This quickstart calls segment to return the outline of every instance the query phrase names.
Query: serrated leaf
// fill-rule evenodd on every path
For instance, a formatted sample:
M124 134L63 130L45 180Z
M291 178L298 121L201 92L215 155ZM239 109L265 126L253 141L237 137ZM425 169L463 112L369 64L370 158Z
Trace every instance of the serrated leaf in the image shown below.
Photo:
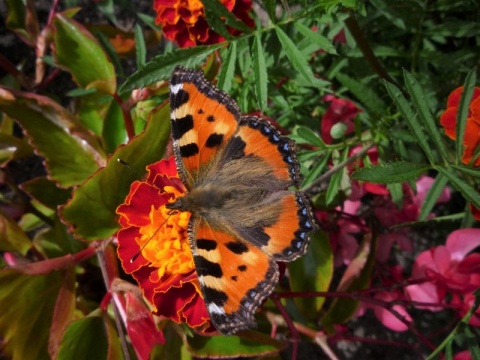
M382 99L372 90L372 86L368 86L342 73L337 73L336 77L342 84L344 86L352 92L371 113L376 114L381 114L385 110L386 106Z
M199 46L175 50L171 52L156 57L149 62L143 67L130 76L120 88L118 93L124 93L132 90L136 88L141 88L161 80L168 80L176 65L182 65L192 67L202 62L206 56L225 45L222 44L215 44L217 45L203 46Z
M352 174L352 178L360 181L383 184L396 183L400 183L415 180L420 176L432 168L430 165L416 164L403 161L369 167L361 167Z
M468 202L472 203L475 207L480 208L480 193L473 187L467 183L456 174L452 169L440 167L436 167L434 168L440 172L448 178L452 186L457 190L461 192L463 196Z
M333 254L328 237L325 232L319 232L311 236L311 241L307 253L302 257L294 262L288 263L290 287L292 291L299 292L319 292L328 291L333 275ZM315 319L323 305L326 299L325 297L311 297L309 298L295 298L295 302L305 317L311 320Z
M422 221L426 220L428 215L429 215L438 199L439 198L448 182L448 178L441 173L439 173L435 179L435 180L428 192L422 204L419 216L418 221Z
M195 335L186 338L187 342L187 350L194 356L202 358L233 357L249 357L272 354L277 352L286 346L285 342L274 339L267 335L254 331L244 331L241 336L218 336L204 337L199 335Z
M27 193L33 198L39 202L43 205L49 208L54 210L60 205L65 204L71 195L71 189L59 188L55 182L45 177L37 177L20 184L20 188Z
M456 118L456 138L455 142L456 154L456 162L460 163L462 158L463 152L463 142L466 126L470 105L471 100L474 92L476 81L476 70L474 67L468 74L465 80L463 89L457 113Z
M140 25L136 23L135 28L135 36L136 54L136 58L137 68L141 68L145 65L146 59L146 47L142 29Z
M204 7L205 14L205 18L207 22L209 27L218 34L228 40L229 40L233 37L228 30L224 22L218 13L217 7L224 5L214 0L210 2L209 6Z
M306 37L310 42L315 44L319 46L323 50L328 53L335 55L337 54L335 47L331 41L327 38L323 36L312 30L300 22L296 21L294 25L300 33Z
M114 67L97 41L84 27L77 22L61 14L56 14L53 21L55 27L54 36L55 51L54 53L57 64L70 72L79 86L83 88L95 88L108 94L115 94L116 86L116 78Z
M47 349L50 327L52 322L54 305L62 280L59 272L54 272L45 276L41 275L35 276L21 274L13 270L3 269L0 273L0 307L3 311L0 317L0 334L2 338L2 351L14 359L28 359L45 360L50 359Z
M411 130L415 136L420 146L431 163L436 163L436 157L432 151L427 139L425 135L422 130L422 127L416 115L412 110L411 106L398 88L394 85L385 81L385 85L390 96L395 103L398 109L407 121Z
M170 133L169 106L163 105L151 113L146 130L125 146L119 147L111 157L106 167L101 169L87 181L75 189L73 197L67 205L62 208L62 216L64 221L72 227L72 232L82 239L95 240L107 238L116 232L119 227L115 210L124 200L129 191L130 183L139 178L137 174L118 164L117 159L122 159L141 172L146 166L160 160L163 156ZM92 209L95 209L95 216L92 218ZM142 156L138 156L141 152Z
M428 106L425 95L421 86L412 74L404 70L405 83L421 121L425 126L436 147L444 161L448 161L449 156L445 144L442 139L442 136L438 128L438 122L434 118Z
M25 131L38 154L44 157L49 177L62 186L67 187L78 184L87 178L103 164L104 158L103 150L93 135L83 127L73 115L49 98L31 93L25 93L0 87L0 109L16 120Z
M292 65L301 75L308 84L314 85L313 79L314 77L313 73L306 59L286 33L279 27L275 25L275 30L278 38L285 52L287 57Z
M226 58L223 62L221 70L218 78L217 87L228 93L230 91L234 74L236 60L237 54L237 42L232 42L229 46Z
M267 92L268 77L265 62L265 58L259 32L257 32L254 39L253 44L253 67L255 78L255 92L260 110L263 112L267 106L268 95Z

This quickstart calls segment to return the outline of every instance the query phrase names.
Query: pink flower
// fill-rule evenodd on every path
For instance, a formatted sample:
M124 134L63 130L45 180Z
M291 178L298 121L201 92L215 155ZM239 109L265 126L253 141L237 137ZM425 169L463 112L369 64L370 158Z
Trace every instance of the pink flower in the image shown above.
M444 296L448 293L452 295L451 305L457 305L458 315L463 316L473 303L473 292L480 287L480 254L470 252L480 245L480 229L461 229L453 232L448 236L445 246L439 246L423 252L416 258L412 272L412 279L426 279L425 283L408 286L405 290L411 300L421 302L430 302L437 303L446 301ZM476 315L471 320L472 324L480 326L480 314L478 310ZM429 310L435 310L432 306Z

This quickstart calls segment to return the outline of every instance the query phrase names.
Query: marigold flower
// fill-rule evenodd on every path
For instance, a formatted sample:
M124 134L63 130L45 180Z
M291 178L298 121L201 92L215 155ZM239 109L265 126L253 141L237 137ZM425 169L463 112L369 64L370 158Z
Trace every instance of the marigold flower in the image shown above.
M188 212L169 214L169 210L164 206L185 192L184 186L179 178L173 157L167 161L163 160L147 167L148 173L146 180L134 182L124 203L117 208L122 228L118 233L118 254L125 271L136 279L145 297L152 305L154 314L168 318L178 323L185 323L201 332L209 332L213 330L200 288L189 244L187 229L190 216Z
M223 42L225 39L211 29L209 27L205 17L204 7L200 0L154 0L154 10L157 12L156 23L161 25L164 34L167 39L177 42L181 48L199 45L205 45ZM221 0L222 4L239 19L245 23L250 27L253 27L253 21L249 15L252 5L251 0ZM235 30L231 30L232 35L239 32Z
M480 88L476 87L470 103L469 110L463 142L464 148L462 159L463 164L469 164L473 157L476 148L480 143ZM456 119L462 91L463 91L463 87L459 87L450 94L447 101L447 108L440 117L440 122L445 129L445 134L455 141L456 138ZM480 166L480 158L476 158L474 165L476 166Z

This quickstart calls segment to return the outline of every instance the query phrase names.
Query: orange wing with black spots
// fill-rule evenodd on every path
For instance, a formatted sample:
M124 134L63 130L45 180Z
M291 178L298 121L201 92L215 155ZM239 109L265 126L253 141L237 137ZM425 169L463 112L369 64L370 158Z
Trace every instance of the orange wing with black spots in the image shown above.
M278 266L270 257L258 248L237 238L233 235L223 231L212 229L210 225L201 219L194 219L191 230L195 235L196 240L192 245L195 266L206 304L212 321L217 330L226 335L245 329L255 327L254 315L256 310L273 290L278 281Z
M190 189L197 183L201 175L202 168L215 160L217 154L229 140L237 128L241 114L237 104L231 99L229 95L215 87L205 79L201 71L189 70L178 66L170 79L170 106L173 143L177 161L177 167L184 184Z

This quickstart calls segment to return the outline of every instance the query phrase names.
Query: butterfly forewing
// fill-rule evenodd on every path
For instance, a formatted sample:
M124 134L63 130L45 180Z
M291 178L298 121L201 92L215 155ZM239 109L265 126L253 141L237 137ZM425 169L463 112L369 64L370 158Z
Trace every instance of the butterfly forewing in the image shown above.
M198 181L202 167L214 161L218 153L237 129L240 112L234 101L225 93L215 88L211 83L207 82L200 71L192 71L178 66L170 80L170 100L172 127L172 135L174 143L174 149L177 161L177 165L181 171L181 178L190 189ZM178 165L179 159L184 164Z

